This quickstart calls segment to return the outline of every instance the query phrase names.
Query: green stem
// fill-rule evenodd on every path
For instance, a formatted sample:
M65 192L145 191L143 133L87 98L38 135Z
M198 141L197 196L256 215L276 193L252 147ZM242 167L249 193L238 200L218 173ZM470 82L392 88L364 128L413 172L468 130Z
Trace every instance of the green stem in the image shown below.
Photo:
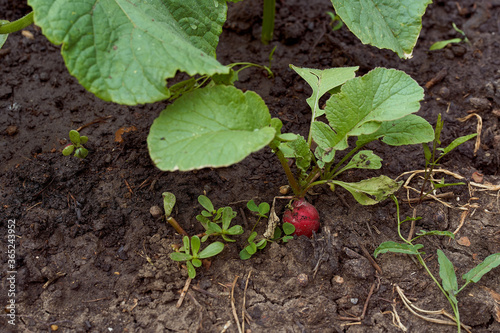
M364 147L364 144L360 146L357 146L353 149L337 163L333 169L334 170L329 171L325 176L326 179L332 179L342 172L343 170L338 171L340 172L336 172L340 166L344 163L361 148Z
M275 13L275 9L276 5L275 0L264 0L263 11L263 19L261 39L262 43L267 44L272 40L274 29Z
M288 180L289 184L293 191L295 196L299 197L300 193L301 193L300 188L288 164L288 161L280 150L276 148L277 149L273 149L281 164L284 170Z
M13 22L5 23L7 24L0 25L0 34L7 34L19 31L25 28L30 25L34 22L33 17L33 12L31 12L20 19L19 19Z

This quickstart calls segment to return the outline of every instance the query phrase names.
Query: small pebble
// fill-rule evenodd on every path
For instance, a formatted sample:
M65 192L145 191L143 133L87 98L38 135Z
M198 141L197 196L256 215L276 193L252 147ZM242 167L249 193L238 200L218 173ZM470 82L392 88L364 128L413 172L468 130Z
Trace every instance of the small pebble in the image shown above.
M475 109L482 110L486 110L490 108L491 106L491 105L490 101L486 98L471 97L469 100L469 102Z
M11 125L7 127L6 131L7 135L12 136L14 136L18 131L18 127L14 125Z
M152 206L150 209L150 214L151 214L153 218L158 218L162 216L163 214L163 212L161 208L157 206Z
M283 195L289 194L288 193L290 189L290 186L288 185L283 185L285 186L281 186L279 191L281 191L279 192Z
M355 305L357 304L359 300L357 299L359 298L350 298L350 302Z
M446 98L445 99L449 97L450 93L449 89L446 87L441 87L439 90L439 94L442 98Z
M297 281L299 285L299 286L303 287L307 286L308 282L308 278L307 274L302 273L297 276Z

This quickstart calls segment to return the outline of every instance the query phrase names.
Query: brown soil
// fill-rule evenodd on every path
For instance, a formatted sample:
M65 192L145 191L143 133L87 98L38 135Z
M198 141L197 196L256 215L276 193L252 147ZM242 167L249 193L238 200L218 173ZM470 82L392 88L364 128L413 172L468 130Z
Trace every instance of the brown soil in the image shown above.
M397 240L395 204L389 200L372 207L359 206L346 191L320 188L307 197L319 210L323 224L316 239L298 238L285 245L275 243L245 262L238 256L256 219L244 206L248 200L272 202L286 180L278 161L267 148L228 168L168 173L157 171L149 157L146 142L149 127L167 103L129 107L103 102L84 90L66 69L58 47L52 46L35 26L28 27L34 40L13 33L0 51L0 200L1 208L0 233L2 254L7 252L8 219L16 221L16 326L8 325L6 316L0 316L1 332L49 332L54 324L62 332L222 332L227 322L232 324L225 332L237 332L230 297L234 281L234 301L240 320L243 302L249 319L245 326L248 332L399 332L392 319L396 313L408 332L456 332L456 328L424 321L407 311L394 288L399 285L414 304L426 310L451 309L444 296L422 268L407 255L383 254L376 259L382 273L376 271L362 249L372 253L382 241ZM332 32L326 11L332 10L330 1L278 1L275 39L267 47L260 43L262 1L245 1L230 5L229 17L219 45L218 57L223 64L246 61L267 65L270 50L277 45L272 65L275 79L268 79L261 70L249 69L241 73L237 87L256 91L266 102L273 115L281 118L287 130L306 135L310 114L305 99L311 94L308 85L289 68L289 64L314 68L360 66L359 76L378 66L401 69L423 86L444 70L442 79L428 89L419 114L433 124L440 112L444 119L443 146L457 137L476 132L477 116L465 122L456 120L475 111L482 119L481 147L474 154L474 140L463 145L443 160L442 168L461 174L468 185L445 188L453 193L449 208L434 201L415 206L419 220L415 229L455 231L464 219L455 241L433 236L422 240L429 268L438 276L437 248L443 250L453 263L459 278L487 256L500 251L500 212L498 191L483 191L469 184L475 171L484 175L483 183L499 184L500 146L499 113L500 105L500 1L435 1L423 17L423 29L411 60L400 60L394 53L361 44L346 28ZM178 196L174 216L191 235L203 231L195 217L201 210L196 198L205 192L217 207L228 205L239 213L235 220L248 231L212 260L210 268L201 268L181 308L175 307L188 273L168 258L173 246L182 240L162 218L153 218L149 208L162 205L162 193L167 190ZM462 321L476 332L500 332L499 301L493 298L500 290L500 274L497 268L458 295ZM424 159L421 146L395 148L373 143L370 147L385 160L382 170L346 173L341 179L354 181L381 174L395 178L404 172L423 168ZM89 139L89 156L84 161L60 155L69 131L97 119L102 120L81 130ZM456 37L452 22L464 30L471 43L455 44L439 51L427 51L432 42ZM0 0L2 18L13 20L30 11L25 3ZM2 256L0 304L9 304L7 254ZM115 132L122 127L136 126L137 130L123 135L124 143L115 143ZM406 191L399 191L402 218L412 214L414 209L404 202ZM371 286L375 286L363 319L349 321L342 318L362 315ZM309 277L305 286L297 280L301 272ZM278 212L282 212L286 202L278 201ZM448 182L457 182L454 178L440 174ZM258 233L265 231L265 223L259 223ZM404 225L403 232L407 236L410 225Z

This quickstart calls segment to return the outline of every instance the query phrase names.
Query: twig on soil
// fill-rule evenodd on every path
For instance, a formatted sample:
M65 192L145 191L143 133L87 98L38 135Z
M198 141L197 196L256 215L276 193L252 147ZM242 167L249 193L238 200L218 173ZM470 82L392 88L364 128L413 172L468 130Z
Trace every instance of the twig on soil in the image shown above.
M88 123L83 125L76 129L77 132L79 132L83 129L94 124L99 123L103 123L107 121L105 120L112 118L112 116L103 116L105 117L100 117L95 119Z
M52 278L47 281L42 287L44 289L46 289L48 286L61 277L68 275L66 274L68 273L58 272L57 272L55 277Z
M376 282L373 282L371 287L364 305L362 313L360 316L356 317L353 316L352 318L348 317L338 317L339 320L358 321L360 321L361 322L365 317L369 302L374 291L375 290Z
M231 292L231 300L232 312L235 319L238 330L239 333L242 333L242 330L236 310L235 304L234 293L235 286L239 276L236 276L233 282Z
M445 78L448 73L446 68L444 68L435 75L437 76L435 76L425 84L425 88L429 89L435 85L436 84L440 82Z
M452 233L455 235L457 234L464 224L466 218L469 213L470 210L467 210L462 212L459 225L455 231Z
M100 301L110 299L110 297L103 297L105 298L100 298L92 300L84 301L81 302L83 303L91 303Z
M223 328L223 331L222 329L221 333L225 333L230 326L231 326L232 322L230 321L231 320L227 321Z
M455 321L455 318L444 310L444 309L432 311L426 310L421 309L414 305L413 305L411 301L407 299L400 287L396 285L396 289L399 295L407 309L416 316L427 321L431 322L446 325L455 326L458 324L454 321L433 318L417 313L417 311L427 314L434 315L443 315ZM462 323L460 323L463 328L469 333L471 333L470 327Z
M190 284L192 280L191 278L188 278L186 281L184 288L183 288L179 299L176 305L177 308L179 308L182 304L185 297L188 289L189 289Z
M194 285L190 287L192 288L192 289L196 291L209 296L215 298L219 298L219 296L217 295L200 288L195 285Z
M246 308L245 310L246 302L246 294L251 274L252 271L250 270L247 276L244 292L243 298L242 311L242 332L245 332L245 316Z
M364 255L369 261L377 272L381 275L383 273L381 268L373 258L368 251L364 245L358 242L358 244L360 247Z
M126 179L124 179L124 181L130 193L130 194L134 194L133 190L132 189Z
M481 141L480 139L483 125L482 121L482 117L480 116L476 113L473 113L463 118L458 118L457 120L461 122L465 122L466 121L472 117L474 117L474 116L478 118L477 130L477 134L475 146L475 147L473 152L475 157L480 147Z

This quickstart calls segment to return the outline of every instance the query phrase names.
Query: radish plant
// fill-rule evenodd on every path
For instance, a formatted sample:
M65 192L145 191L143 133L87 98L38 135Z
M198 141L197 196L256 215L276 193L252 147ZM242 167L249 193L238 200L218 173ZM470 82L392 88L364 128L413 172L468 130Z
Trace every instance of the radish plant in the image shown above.
M71 130L69 133L69 136L71 143L65 146L65 147L62 151L63 156L70 156L74 151L74 156L83 159L88 155L88 151L83 145L88 142L88 136L81 136L79 132L75 130Z
M337 185L350 192L358 202L364 205L371 205L383 200L398 190L401 184L383 175L358 182L348 182L335 179L343 172L352 169L380 169L382 159L372 151L363 149L370 142L378 140L393 146L423 143L433 141L434 135L431 125L424 119L413 114L419 110L419 102L423 97L423 89L412 79L401 71L378 68L361 77L354 78L357 67L339 68L320 70L291 66L311 87L314 93L307 100L312 112L309 133L307 139L294 133L282 133L282 122L277 118L272 118L264 102L258 95L251 91L243 92L232 86L216 86L200 89L184 95L167 107L153 123L148 139L150 155L157 167L163 170L190 170L208 167L223 167L239 162L251 153L268 146L272 149L282 166L296 198L303 198L310 188L320 185L329 185L333 191ZM324 109L319 107L319 99L327 93L331 94ZM337 151L348 150L341 160L335 160ZM349 148L348 141L349 137L356 137L355 145ZM291 159L295 160L296 173L288 166ZM328 122L319 120L323 114Z

